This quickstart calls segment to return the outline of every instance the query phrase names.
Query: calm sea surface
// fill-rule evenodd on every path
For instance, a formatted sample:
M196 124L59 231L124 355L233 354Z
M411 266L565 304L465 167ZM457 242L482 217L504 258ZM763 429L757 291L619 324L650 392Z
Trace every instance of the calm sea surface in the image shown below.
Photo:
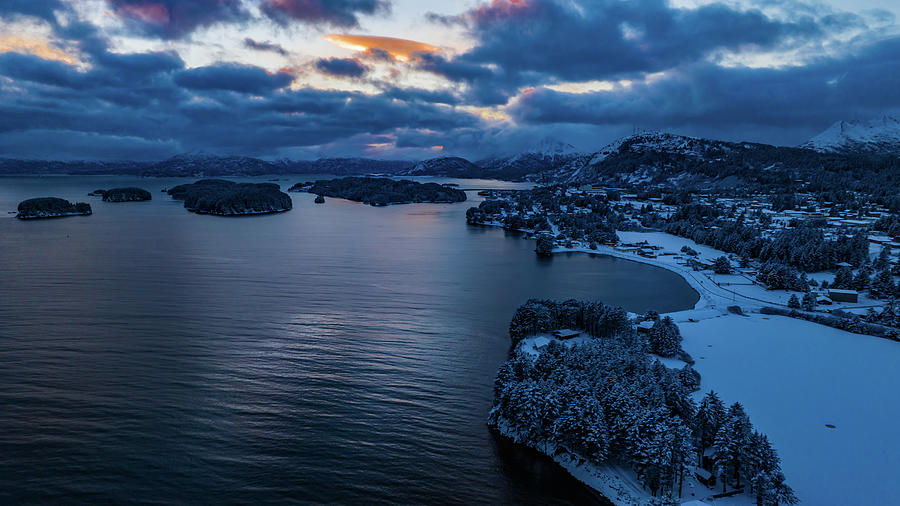
M480 199L473 191L465 204L374 207L333 199L316 206L310 194L293 194L294 210L274 216L223 218L191 214L159 190L184 180L116 177L0 178L0 461L0 503L284 503L435 503L442 504L585 503L591 496L570 477L546 461L494 438L486 427L494 373L509 351L506 327L514 309L529 297L593 298L635 311L670 311L692 307L698 295L676 275L654 267L607 257L572 254L541 261L533 253L534 242L500 230L465 225L464 211ZM94 216L23 222L9 214L21 199L50 195L92 203ZM136 185L153 191L152 202L111 204L85 195L93 189ZM462 188L516 187L496 181L458 181ZM284 188L309 176L279 180Z

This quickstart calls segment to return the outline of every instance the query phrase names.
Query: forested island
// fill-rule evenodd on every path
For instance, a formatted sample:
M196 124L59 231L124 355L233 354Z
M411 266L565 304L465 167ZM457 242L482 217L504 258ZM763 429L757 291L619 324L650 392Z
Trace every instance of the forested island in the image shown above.
M184 201L184 207L190 211L200 214L209 214L221 216L235 216L274 213L283 212L292 209L292 201L289 195L281 191L278 185L270 183L238 183L226 180L212 179L205 179L194 183L175 186L166 192L174 199Z
M300 191L312 193L321 196L341 198L376 206L383 206L395 204L422 203L451 203L462 202L466 200L465 192L452 187L435 183L421 183L408 180L396 180L388 178L362 177L344 177L346 178L299 183L295 184L289 191Z
M72 203L64 199L52 197L44 197L25 200L18 204L16 217L20 219L38 219L82 215L91 215L92 211L91 206L86 203Z
M108 190L96 190L88 195L101 196L103 201L108 202L125 202L148 201L152 199L152 195L149 191L135 187L126 187L122 188L115 188Z
M495 382L495 398L488 425L503 435L553 457L602 469L609 466L633 471L648 498L636 497L624 491L616 499L623 503L677 504L688 490L686 484L691 481L693 490L706 485L709 493L741 490L753 496L760 505L793 504L798 502L781 469L779 456L764 434L755 431L740 402L727 407L714 392L709 392L698 406L690 394L699 389L700 377L690 366L691 360L681 349L679 328L670 318L651 313L640 319L653 323L640 334L625 310L597 302L530 300L516 311L509 328L514 346L510 359L500 367ZM687 361L682 369L667 368L653 355L665 357L680 356Z

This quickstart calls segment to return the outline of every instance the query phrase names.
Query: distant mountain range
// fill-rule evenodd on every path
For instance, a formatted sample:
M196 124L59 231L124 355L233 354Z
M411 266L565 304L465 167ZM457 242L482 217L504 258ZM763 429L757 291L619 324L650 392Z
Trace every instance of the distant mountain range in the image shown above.
M842 122L800 147L783 147L747 142L729 142L656 132L642 133L624 137L593 153L579 153L570 145L547 138L530 149L510 155L492 157L473 163L461 157L440 157L417 162L355 158L328 158L311 161L284 160L268 161L250 157L195 154L179 155L160 162L70 162L0 159L0 174L131 174L147 176L194 177L280 175L289 174L333 174L342 176L376 174L470 178L486 178L568 184L598 183L610 186L659 185L680 188L728 188L751 182L764 184L776 177L789 180L812 177L824 170L857 172L866 171L876 158L884 160L878 167L894 167L898 162L896 155L887 155L900 137L900 122L889 117L875 122Z
M839 121L820 134L800 146L802 147L825 153L867 153L900 155L900 120L887 116L881 118L867 121Z

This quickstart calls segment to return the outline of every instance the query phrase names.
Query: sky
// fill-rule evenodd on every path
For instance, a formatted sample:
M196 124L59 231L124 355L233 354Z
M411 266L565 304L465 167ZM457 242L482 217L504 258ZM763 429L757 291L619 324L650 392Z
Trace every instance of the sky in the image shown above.
M900 3L893 0L750 0L717 2L691 0L0 0L0 157L51 159L157 160L183 153L257 156L265 159L353 156L407 160L459 155L474 160L526 150L550 138L589 152L632 132L653 130L726 140L798 145L839 120L864 120L900 113Z

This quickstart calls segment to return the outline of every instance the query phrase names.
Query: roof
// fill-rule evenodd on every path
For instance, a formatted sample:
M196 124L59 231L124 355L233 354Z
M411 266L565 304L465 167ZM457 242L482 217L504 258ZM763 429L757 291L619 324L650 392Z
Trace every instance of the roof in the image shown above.
M836 289L829 289L829 293L841 294L854 295L858 295L858 292L854 290Z

